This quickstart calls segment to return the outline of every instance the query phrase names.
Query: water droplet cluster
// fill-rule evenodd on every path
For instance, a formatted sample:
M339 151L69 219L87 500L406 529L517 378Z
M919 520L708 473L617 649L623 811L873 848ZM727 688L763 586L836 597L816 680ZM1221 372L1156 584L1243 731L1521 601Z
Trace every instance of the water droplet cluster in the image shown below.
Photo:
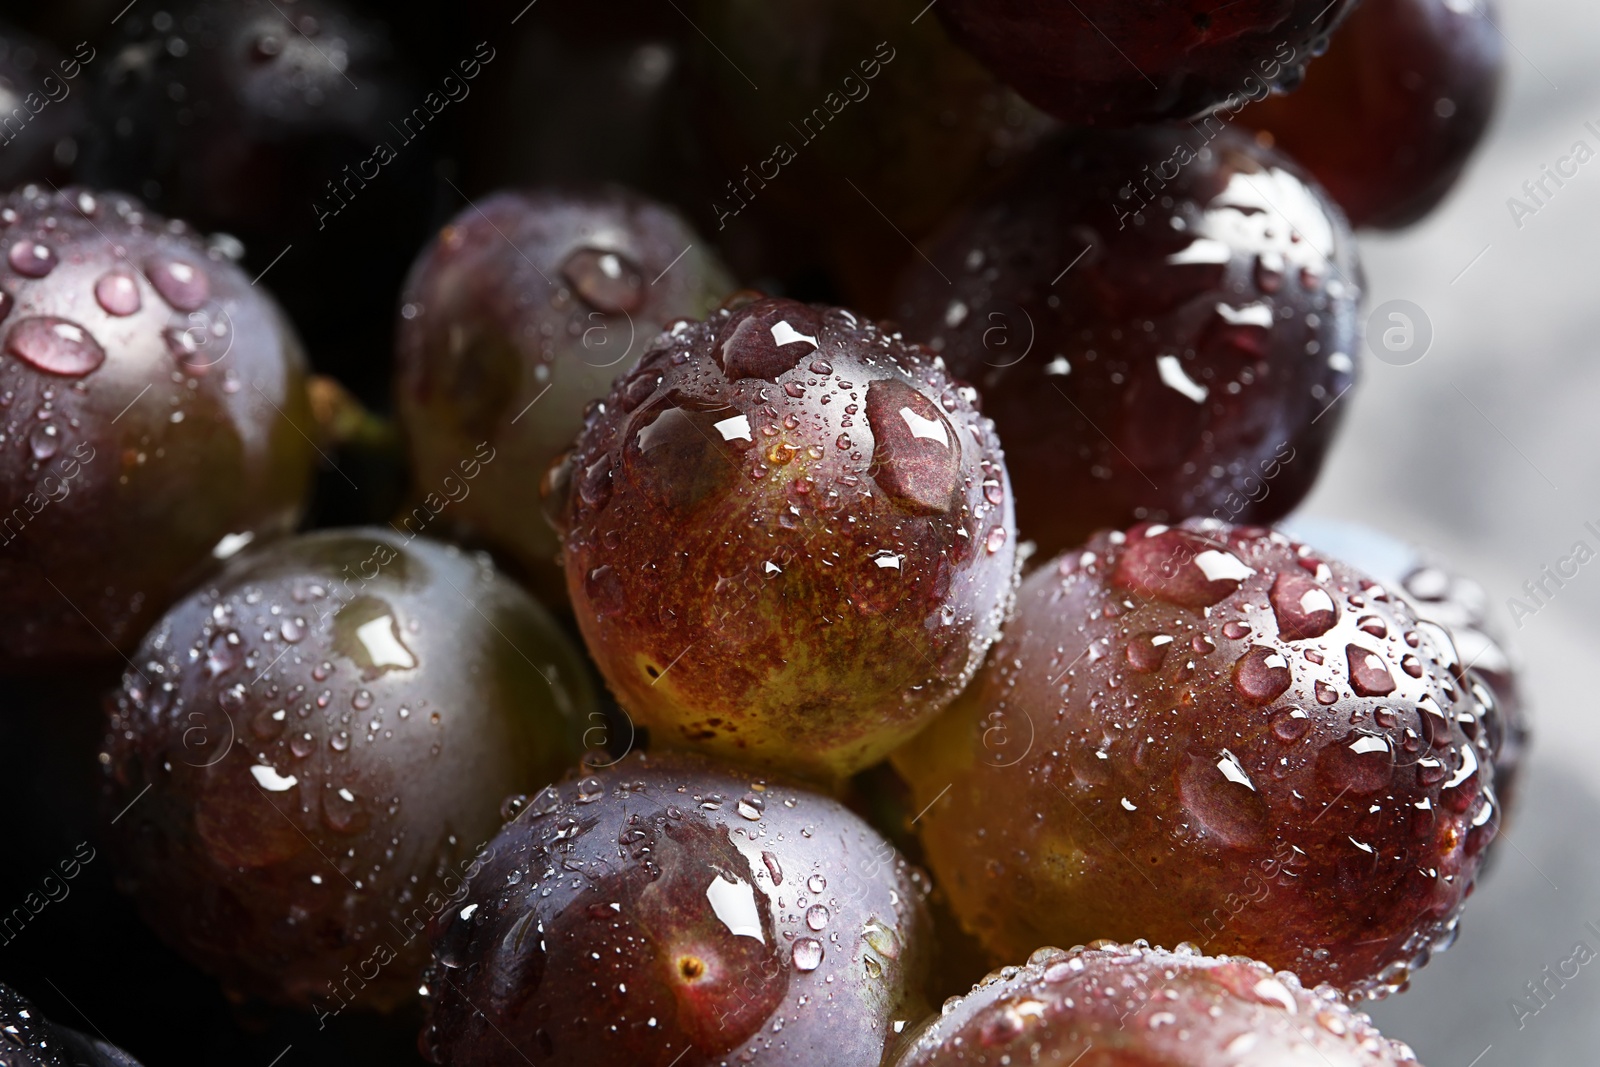
M825 778L849 773L875 761L947 703L969 678L999 629L1014 583L1016 548L1005 463L992 424L978 413L976 393L947 376L941 361L843 310L778 299L748 299L699 323L679 322L657 339L605 400L592 405L579 441L547 477L563 526L568 586L588 644L618 699L661 744L697 747Z
M843 1062L878 1062L893 1023L925 1012L918 990L926 968L926 882L877 833L836 802L783 784L738 777L738 772L688 755L635 756L596 775L550 787L530 799L489 845L463 899L441 924L428 977L429 1017L420 1045L433 1061L463 1067L503 1063L506 1043L539 1051L552 1066L593 1062L596 1010L603 1010L608 1056L681 1059L692 1063L792 1061L825 1045Z
M896 1059L897 1067L960 1067L1031 1062L1070 1063L1095 1051L1115 1057L1106 1063L1224 1065L1325 1064L1329 1067L1400 1067L1417 1062L1410 1047L1382 1036L1366 1015L1352 1011L1331 987L1304 988L1296 976L1243 957L1201 955L1196 946L1180 942L1172 952L1138 941L1126 944L1098 940L1086 947L1038 949L1021 965L994 971L967 994L947 1000L941 1012Z
M929 254L936 267L916 260L901 280L896 312L908 336L939 351L956 376L976 384L1005 444L1017 495L1020 532L1052 554L1100 529L1203 515L1235 522L1272 520L1288 513L1311 487L1338 424L1355 371L1361 274L1353 238L1340 213L1292 160L1231 129L1201 139L1190 126L1067 133L1038 148L1017 176L955 221Z
M378 528L316 533L247 550L161 620L135 655L115 696L103 760L113 810L128 809L113 827L117 871L154 929L233 991L328 1012L350 1001L373 1008L409 1001L428 953L425 929L460 893L476 853L498 828L503 798L535 791L558 776L576 755L578 730L593 702L581 662L544 611L480 556Z
M223 541L286 532L299 519L314 460L304 387L305 363L297 341L271 298L181 222L164 220L127 196L28 186L0 200L0 516L0 585L7 589L0 662L104 658L132 645L159 612L185 589Z
M454 217L412 265L397 322L397 395L418 485L434 497L404 517L409 529L429 526L438 510L441 527L470 531L521 561L546 597L565 596L555 537L526 479L545 470L582 427L585 404L609 391L615 377L632 366L661 329L676 318L705 316L734 286L703 240L670 208L616 189L596 192L504 192L483 198ZM463 468L463 458L493 455L493 461Z
M1239 952L1364 997L1391 992L1454 935L1459 911L1500 822L1491 766L1501 731L1488 689L1464 666L1447 631L1420 618L1403 594L1279 533L1193 519L1178 528L1147 524L1105 535L1035 571L1023 585L1013 623L960 707L894 756L923 806L949 787L919 823L932 866L960 916L998 955L1016 957L1040 942L1069 943L1096 933L1196 941L1209 951Z

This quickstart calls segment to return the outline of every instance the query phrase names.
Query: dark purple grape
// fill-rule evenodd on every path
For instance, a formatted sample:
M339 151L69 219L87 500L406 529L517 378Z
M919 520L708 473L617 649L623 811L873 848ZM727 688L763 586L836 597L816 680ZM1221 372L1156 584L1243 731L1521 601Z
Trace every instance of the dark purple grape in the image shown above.
M1081 1067L1401 1067L1417 1063L1412 1049L1379 1033L1366 1015L1354 1012L1326 987L1308 991L1295 976L1241 956L1204 957L1187 944L1169 952L1140 941L1127 945L1101 940L1086 948L1036 950L1025 965L997 970L963 997L951 999L893 1062L893 1067L996 1067L1028 1063Z
M1455 938L1460 911L1499 823L1481 686L1464 685L1455 646L1402 596L1365 575L1272 531L1193 520L1176 529L1154 524L1101 535L1034 572L1023 584L1016 613L978 680L954 709L893 756L912 785L928 861L959 917L1001 958L1018 958L1035 946L1144 935L1169 945L1192 940L1207 951L1244 954L1358 996L1381 996L1404 986L1410 973Z
M600 774L569 781L535 795L477 858L464 901L442 921L426 983L431 1009L420 1047L434 1062L462 1067L520 1062L601 1067L654 1063L701 1067L725 1063L878 1067L888 1042L927 1010L920 993L928 952L924 881L879 834L833 800L687 756L634 756Z
M8 1067L140 1067L139 1063L125 1052L106 1042L49 1021L25 998L6 985L0 983L0 1063Z
M922 726L961 690L997 634L1015 583L1016 545L1005 461L991 423L978 412L975 392L951 379L931 354L840 309L760 298L697 323L681 322L652 342L644 358L591 411L575 449L552 475L554 501L565 522L564 555L569 592L590 651L619 701L660 745L693 748L821 779L838 779L873 763Z
M614 378L632 366L656 334L673 320L706 316L734 286L706 244L672 210L617 188L583 194L551 191L499 192L466 209L446 226L415 263L402 298L399 323L397 404L411 448L417 505L395 521L410 533L428 529L439 514L444 526L503 550L534 580L540 593L553 603L566 599L556 535L543 513L535 481L581 430L586 406L609 393Z
M929 252L933 265L916 261L903 278L898 309L908 335L941 353L955 376L976 384L1008 450L1021 533L1051 554L1078 543L1095 529L1203 515L1230 521L1269 521L1290 511L1312 485L1344 411L1339 399L1354 383L1361 273L1353 239L1340 213L1293 162L1233 129L1196 125L1068 134L1040 149L1024 173L954 222Z
M1314 65L1302 86L1292 94L1275 96L1243 111L1240 122L1269 133L1280 146L1313 173L1358 227L1401 228L1427 215L1451 191L1487 128L1499 97L1505 59L1505 41L1495 22L1497 6L1488 0L1364 0L1334 37L1328 54Z
M55 194L30 186L0 201L0 587L7 591L0 619L0 669L54 661L112 656L133 646L152 621L208 568L251 541L287 532L298 522L315 460L303 357L298 340L276 304L214 244L208 244L182 223L158 217L130 198L73 188Z
M1136 0L945 0L936 7L955 37L1023 96L1067 123L1112 127L1195 116L1226 102L1236 111L1246 99L1265 97L1272 87L1290 89L1301 80L1306 64L1324 49L1327 38L1356 0Z
M412 998L427 951L423 930L458 895L472 854L496 831L503 797L539 789L571 765L593 704L583 664L547 614L481 556L381 529L317 532L239 555L220 576L169 611L134 658L115 701L104 755L115 863L144 916L162 937L233 991L336 1015L348 1006L391 1008Z

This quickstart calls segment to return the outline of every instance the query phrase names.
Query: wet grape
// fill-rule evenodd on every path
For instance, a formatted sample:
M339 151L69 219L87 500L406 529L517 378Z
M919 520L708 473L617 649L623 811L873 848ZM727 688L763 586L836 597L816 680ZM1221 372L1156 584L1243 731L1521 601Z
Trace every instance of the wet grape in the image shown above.
M947 0L935 8L957 39L1030 101L1068 123L1109 127L1198 115L1225 102L1236 112L1246 99L1264 97L1271 88L1293 89L1303 75L1306 64L1325 47L1327 37L1355 4L1349 0L1240 0L1219 4L1204 0L1157 3L1116 0Z
M7 594L0 615L0 670L70 660L114 658L134 644L155 617L218 561L252 541L288 532L300 520L315 461L301 345L276 304L223 253L180 222L162 219L131 198L74 187L53 193L31 185L0 200L0 586Z
M1044 947L1031 954L1026 965L994 972L967 994L949 1001L894 1061L894 1067L988 1067L1027 1062L1071 1063L1084 1067L1273 1067L1301 1063L1341 1067L1398 1067L1416 1062L1410 1047L1382 1037L1367 1016L1352 1011L1325 987L1308 991L1295 976L1241 956L1204 956L1185 943L1170 952L1138 941L1128 945L1099 941L1070 951Z
M1461 665L1449 637L1420 619L1406 598L1346 565L1271 531L1193 520L1176 529L1153 524L1101 535L1034 572L1023 585L1016 614L984 672L955 708L893 757L927 811L918 824L930 863L958 915L1000 958L1015 958L1039 943L1078 943L1099 936L1195 942L1208 951L1241 953L1359 996L1391 993L1455 934L1460 909L1498 825L1489 739L1478 690L1460 684Z
M1312 486L1344 411L1344 395L1354 384L1361 274L1353 238L1339 212L1293 162L1235 130L1207 124L1067 134L1041 148L1016 179L951 223L929 252L931 263L914 262L901 281L897 311L908 335L941 353L955 376L976 384L1004 442L1017 491L1020 532L1051 554L1078 543L1096 529L1200 515L1231 521L1269 521L1288 513Z
M505 1063L517 1050L550 1065L620 1065L658 1061L692 1067L724 1063L877 1067L891 1038L928 1010L919 993L927 962L926 882L877 833L833 800L684 755L635 756L605 771L543 791L483 850L460 905L442 919L426 981L431 1011L419 1045L433 1062L462 1067Z
M581 429L585 406L608 392L614 379L633 365L653 337L673 319L703 317L733 288L724 270L702 240L672 210L619 189L580 194L552 191L496 193L467 208L448 224L415 263L402 298L399 322L397 404L411 447L416 503L396 520L408 532L428 531L442 512L440 525L486 542L511 556L550 600L565 596L555 534L541 510L536 479Z
M1522 760L1530 740L1531 723L1524 697L1521 656L1510 637L1492 618L1487 593L1477 581L1458 573L1434 553L1357 523L1311 517L1297 516L1279 527L1291 536L1347 562L1409 598L1419 618L1447 630L1464 670L1456 680L1464 686L1487 685L1489 692L1480 696L1492 755L1495 793L1500 802L1502 823L1513 818Z
M1313 173L1356 225L1388 229L1408 226L1431 212L1454 186L1488 126L1499 97L1505 59L1505 41L1495 23L1496 5L1458 0L1363 0L1294 93L1270 98L1241 112L1240 122L1271 134L1276 143Z
M619 701L660 745L695 748L823 779L841 777L876 761L948 703L972 674L999 628L1014 582L1016 543L1005 463L991 423L977 412L975 393L948 378L937 359L845 311L780 299L760 299L669 330L591 411L575 449L550 476L551 493L563 518L567 587L590 650Z
M535 792L573 763L592 702L583 665L548 615L482 557L381 529L318 532L246 552L167 614L134 656L114 703L102 761L118 875L155 931L229 990L336 1016L348 1006L392 1008L412 998L427 951L424 929L458 897L473 855L496 831L504 797Z
M49 1022L30 1002L8 986L0 984L0 1062L9 1067L140 1067L137 1061L120 1049L72 1029Z

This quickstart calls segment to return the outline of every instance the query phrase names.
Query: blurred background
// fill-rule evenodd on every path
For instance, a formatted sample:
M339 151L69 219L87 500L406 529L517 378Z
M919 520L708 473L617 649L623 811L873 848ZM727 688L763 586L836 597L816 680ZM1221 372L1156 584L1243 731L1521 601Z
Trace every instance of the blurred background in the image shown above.
M1583 540L1600 549L1600 459L1600 303L1588 290L1600 259L1600 154L1532 214L1515 217L1507 203L1580 141L1600 153L1600 6L1580 0L1502 0L1499 23L1509 47L1506 87L1489 135L1458 187L1428 220L1398 235L1361 235L1370 310L1401 300L1418 308L1432 337L1425 356L1402 367L1367 357L1360 385L1343 399L1345 426L1303 515L1360 520L1430 548L1488 589L1491 616L1519 645L1535 734L1508 840L1466 910L1461 941L1420 972L1409 992L1371 1008L1385 1033L1410 1042L1429 1067L1595 1062L1600 1025L1600 961L1559 982L1548 978L1583 943L1600 955L1600 727L1587 671L1600 666L1600 558L1588 563L1533 612L1513 619L1506 602ZM394 178L422 190L402 216L372 196L339 225L387 238L368 279L379 293L351 296L384 307L426 235L476 197L503 184L622 177L680 205L703 231L713 230L721 173L681 151L680 105L671 88L702 41L672 0L637 22L609 25L601 4L483 0L395 5L356 4L386 23L397 51L414 60L407 84L374 88L401 112L481 40L493 43L497 60ZM108 862L98 856L24 931L0 934L0 979L23 988L52 1018L92 1033L102 1028L154 1067L182 1061L274 1064L412 1063L413 1017L386 1022L350 1015L320 1028L315 1020L226 1003L215 984L164 949L112 887ZM0 905L23 897L53 864L95 833L99 693L117 678L114 670L4 684L0 701L0 805L17 814L0 843ZM375 408L387 404L392 312L372 323L318 305L316 292L293 292L300 276L317 277L315 242L276 260L277 247L251 243L247 262L309 309L301 325L315 360ZM0 0L0 17L48 35L68 54L79 39L100 44L80 97L129 20L158 16L156 0L68 3ZM354 498L324 472L314 518L320 526L389 513L401 490L379 472L352 468L373 496ZM743 248L735 225L722 250L745 279L758 282L771 259ZM793 296L832 298L828 284L798 269L784 279ZM596 29L616 35L617 47L574 54L563 42ZM633 124L609 134L588 121L587 101Z

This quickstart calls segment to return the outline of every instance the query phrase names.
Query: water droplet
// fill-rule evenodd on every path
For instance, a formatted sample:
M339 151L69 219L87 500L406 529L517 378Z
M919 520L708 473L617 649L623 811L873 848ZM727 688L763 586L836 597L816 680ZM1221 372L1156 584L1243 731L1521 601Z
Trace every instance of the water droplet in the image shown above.
M1388 739L1376 735L1352 731L1339 740L1323 748L1317 758L1316 770L1320 785L1332 795L1343 792L1359 797L1377 793L1388 786L1392 778L1395 763Z
M609 456L602 456L586 468L579 484L579 496L583 503L591 508L598 510L603 509L610 500L613 483L611 462Z
M352 705L356 711L365 710L371 706L374 698L369 690L363 688L356 691L352 697Z
M59 432L53 424L43 423L35 426L29 435L30 448L35 458L39 460L46 460L55 455L58 450L60 442Z
M324 822L333 830L340 833L357 833L364 829L370 820L354 793L347 787L325 793L323 800L323 810Z
M330 748L337 752L344 752L349 750L351 742L347 732L340 730L329 741Z
M883 492L904 509L920 515L945 514L955 507L962 482L962 457L959 437L937 404L910 385L898 379L879 379L869 383L866 401L866 416L874 437L871 474Z
M363 595L356 597L339 609L333 623L333 648L358 665L365 680L370 680L394 670L410 670L418 667L418 660L402 638L400 626L389 603L381 598ZM354 699L359 701L364 690L357 693ZM369 692L365 698L370 705L371 696Z
M1224 749L1220 754L1215 750L1196 749L1188 753L1178 778L1179 794L1185 807L1196 820L1225 844L1240 848L1253 846L1264 840L1269 819L1269 809L1232 753Z
M807 890L813 894L818 894L822 892L826 889L827 882L824 876L820 874L813 874L808 879L806 883Z
M284 641L290 644L296 644L305 637L305 627L303 619L295 618L293 619L286 619L280 624L279 631L280 635Z
M503 822L508 822L516 818L526 807L528 803L528 797L524 794L514 794L506 797L502 802L499 811L500 816Z
M581 804L590 804L602 798L604 794L604 785L598 778L588 777L578 782L576 801Z
M581 299L598 311L611 315L636 312L643 304L646 292L641 270L629 260L615 252L584 248L571 253L560 269L564 277Z
M97 303L109 314L116 316L132 315L141 309L142 302L137 282L133 275L123 270L111 270L101 276L95 284L94 292Z
M620 577L610 565L606 564L592 570L585 576L584 591L590 607L598 616L603 618L623 612L628 605Z
M58 260L54 250L41 242L23 239L13 244L8 254L8 262L17 273L29 278L42 278L49 274L57 264Z
M1359 619L1356 626L1364 632L1378 639L1387 637L1387 626L1381 618L1373 615L1368 615Z
M1272 730L1275 737L1284 742L1296 741L1307 733L1311 725L1311 720L1307 713L1297 708L1291 708L1275 715L1272 721Z
M1265 704L1274 700L1289 688L1292 682L1292 675L1287 661L1283 654L1272 648L1256 645L1235 663L1234 680L1236 688L1247 701L1257 704Z
M188 262L173 258L159 257L147 262L146 276L157 291L170 306L179 311L187 312L197 310L203 306L210 297L209 278L202 269Z
M811 938L800 938L794 942L792 953L794 967L801 972L810 972L816 970L823 960L824 954L823 946L818 940Z
M11 326L6 339L6 351L40 371L66 377L81 377L97 369L105 360L106 354L94 337L79 325L57 317L39 316L19 319Z
M1243 579L1255 573L1230 553L1221 550L1204 538L1189 531L1161 526L1152 526L1130 533L1119 557L1112 579L1115 584L1172 604L1196 608L1213 606L1235 593Z
M750 821L757 821L761 819L764 811L764 800L760 797L753 794L745 794L736 805L736 812L742 817Z
M888 959L898 959L902 950L900 941L893 929L874 917L866 923L863 929L863 938L874 951Z
M1395 682L1382 657L1378 654L1354 644L1349 644L1346 651L1351 684L1356 693L1363 696L1384 696L1395 690Z
M998 553L1004 546L1007 540L1007 532L1003 527L997 526L991 529L985 541L986 552L991 555Z
M768 299L756 301L732 315L722 327L712 351L713 359L730 381L759 378L774 382L803 358L820 349L822 319L813 309L793 301Z
M209 642L206 666L209 677L216 677L237 667L240 657L236 637L231 634L218 634Z
M252 718L251 727L253 732L258 739L267 740L276 736L283 728L286 722L287 714L285 710L281 709L263 709Z
M824 929L831 918L831 914L828 908L820 903L812 906L807 910L805 918L807 926L814 931L820 931Z
M1279 574L1272 587L1269 596L1277 623L1279 637L1289 641L1310 639L1321 636L1334 626L1338 617L1338 607L1330 594L1308 574L1285 572Z
M1156 633L1142 633L1129 640L1125 653L1128 663L1135 670L1142 672L1151 672L1159 669L1163 664L1174 639L1169 635Z

